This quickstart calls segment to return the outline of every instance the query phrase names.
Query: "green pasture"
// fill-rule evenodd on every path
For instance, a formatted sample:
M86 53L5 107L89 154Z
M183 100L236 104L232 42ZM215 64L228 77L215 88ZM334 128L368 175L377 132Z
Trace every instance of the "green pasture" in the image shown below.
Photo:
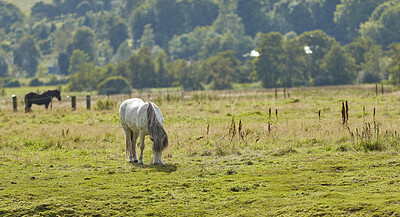
M279 215L294 216L400 216L400 135L400 93L388 87L383 94L376 95L375 86L343 86L319 88L287 89L285 98L282 88L278 90L276 99L274 90L246 90L185 92L182 100L182 92L155 91L141 94L145 101L149 95L163 112L170 145L163 153L164 165L152 166L151 140L147 138L143 165L129 164L125 156L124 134L119 122L118 106L125 96L98 97L90 112L82 105L74 111L68 106L60 106L68 103L65 92L61 103L53 105L53 109L45 111L44 107L33 106L31 113L23 113L23 107L13 113L11 105L0 105L0 216L275 216ZM348 121L343 125L341 114L342 104L348 102ZM111 100L115 106L108 110L95 104ZM9 99L5 97L0 99L3 104Z

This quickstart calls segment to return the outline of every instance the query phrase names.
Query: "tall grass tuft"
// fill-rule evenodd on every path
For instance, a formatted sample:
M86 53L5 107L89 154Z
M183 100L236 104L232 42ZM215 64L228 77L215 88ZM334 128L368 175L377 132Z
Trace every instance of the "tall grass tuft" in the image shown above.
M212 92L210 93L206 92L202 92L200 93L195 93L191 95L191 99L196 101L203 100L218 100L219 98L220 97L216 94Z
M96 104L95 109L96 110L100 111L103 110L111 110L115 108L117 104L117 103L109 99L103 99L105 100L99 99Z
M350 135L352 144L356 150L373 151L382 151L388 149L389 147L393 147L397 148L400 141L400 137L398 137L396 131L391 135L387 130L384 136L380 136L380 124L374 121L371 123L367 123L359 130L357 127L354 134L348 126L347 128Z

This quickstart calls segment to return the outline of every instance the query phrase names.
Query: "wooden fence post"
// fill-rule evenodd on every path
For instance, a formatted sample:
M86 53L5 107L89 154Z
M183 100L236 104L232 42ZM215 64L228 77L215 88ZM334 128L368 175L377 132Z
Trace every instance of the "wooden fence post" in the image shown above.
M13 105L13 111L16 112L17 112L17 99L16 95L12 95Z
M73 111L74 110L76 110L76 96L71 96L71 102Z
M286 88L284 88L284 99L286 99Z
M91 97L92 96L88 95L87 94L86 99L87 110L90 110L91 108Z

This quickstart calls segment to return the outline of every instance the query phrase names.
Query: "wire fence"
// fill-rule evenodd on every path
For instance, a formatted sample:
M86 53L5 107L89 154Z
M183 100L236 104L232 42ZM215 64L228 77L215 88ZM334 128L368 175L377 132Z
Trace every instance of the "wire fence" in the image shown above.
M177 101L202 100L215 100L230 99L234 101L237 101L244 97L256 100L264 100L268 101L273 100L281 100L290 99L296 91L306 89L311 91L315 90L318 91L318 88L276 88L274 89L264 89L242 90L215 90L211 91L197 90L176 90L172 91L166 90L155 91L149 90L142 90L131 93L118 94L114 95L99 95L92 92L66 93L62 93L62 100L58 102L57 98L53 98L49 109L69 109L73 110L80 109L94 110L98 101L103 100L110 100L118 105L127 98L140 98L146 101L150 99L155 102L160 101L168 101L173 100ZM0 110L9 110L17 112L25 112L25 104L24 95L10 95L12 96L0 98ZM384 90L383 86L371 85L369 86L344 86L344 88L349 88L360 89L370 95L389 93L392 91L390 87ZM44 106L35 105L32 109L45 109Z

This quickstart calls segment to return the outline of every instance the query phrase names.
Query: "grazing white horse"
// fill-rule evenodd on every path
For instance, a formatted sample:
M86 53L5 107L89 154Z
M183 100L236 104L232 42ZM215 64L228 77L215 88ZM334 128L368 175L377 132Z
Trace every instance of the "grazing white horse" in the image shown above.
M149 101L145 103L144 101L138 98L131 98L133 99L128 99L122 102L119 109L120 121L125 132L126 140L126 155L129 155L129 162L143 164L143 151L145 147L145 143L144 140L146 135L150 135L153 145L154 164L162 164L161 158L162 152L168 145L168 137L163 127L164 119L162 114L157 105ZM136 157L136 142L138 137L140 137L140 149L139 162Z

